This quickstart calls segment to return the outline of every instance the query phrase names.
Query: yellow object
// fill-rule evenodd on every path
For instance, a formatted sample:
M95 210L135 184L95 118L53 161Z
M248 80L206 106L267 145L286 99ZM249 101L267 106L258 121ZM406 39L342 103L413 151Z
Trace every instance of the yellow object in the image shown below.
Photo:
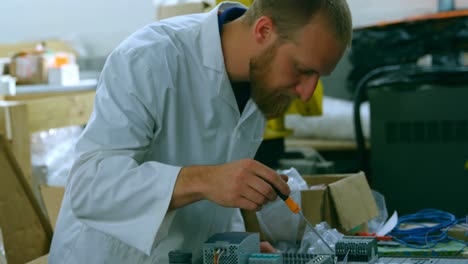
M253 3L253 0L235 0L235 2L239 2L239 3L243 4L243 5L248 7L249 6ZM222 2L226 2L223 0L216 0L216 4L218 4Z
M303 102L299 99L294 100L292 104L286 113L287 114L299 114L305 116L315 116L322 115L323 111L323 86L320 80L319 81L312 97L309 101ZM267 140L283 138L292 134L293 130L285 127L284 121L285 117L283 116L278 118L268 120L264 133L263 138Z
M468 171L468 161L466 161L465 165L465 169L467 169Z

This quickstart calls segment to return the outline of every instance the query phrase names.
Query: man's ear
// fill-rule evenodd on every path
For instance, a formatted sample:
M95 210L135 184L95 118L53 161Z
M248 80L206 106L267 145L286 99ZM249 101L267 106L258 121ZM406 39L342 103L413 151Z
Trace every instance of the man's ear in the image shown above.
M273 43L276 39L277 35L275 29L272 19L266 16L261 16L256 22L254 25L253 29L253 33L254 39L255 40L257 44L262 45L269 44Z

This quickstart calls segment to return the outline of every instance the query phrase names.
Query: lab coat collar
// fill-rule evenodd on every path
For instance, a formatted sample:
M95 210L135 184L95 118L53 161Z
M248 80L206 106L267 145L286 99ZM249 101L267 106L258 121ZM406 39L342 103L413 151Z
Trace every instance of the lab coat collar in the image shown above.
M221 43L220 35L218 25L218 12L223 11L231 7L246 7L238 3L228 2L223 2L218 5L209 12L207 19L202 22L201 31L201 51L203 56L203 62L204 66L217 71L221 72L225 71L224 59L222 50Z
M247 8L239 3L227 2L223 2L210 11L206 19L202 22L201 29L201 50L204 66L219 73L221 77L221 81L222 85L219 85L217 93L222 98L238 113L238 119L240 115L237 104L227 72L224 61L224 58L221 43L221 39L218 26L218 13L232 7L240 7ZM249 116L255 111L256 107L251 103L246 105L246 108L244 109L243 116Z

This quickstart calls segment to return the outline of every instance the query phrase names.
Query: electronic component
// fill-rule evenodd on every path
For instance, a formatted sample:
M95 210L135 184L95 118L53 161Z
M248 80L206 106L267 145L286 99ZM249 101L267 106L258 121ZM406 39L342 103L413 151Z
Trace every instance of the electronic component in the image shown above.
M367 263L371 264L376 262L378 258L377 249L377 241L375 237L365 237L349 236L345 236L335 244L335 253L338 261L353 262L360 262Z
M334 260L335 258L331 255L316 255L316 256L307 262L306 264L335 264Z
M236 232L230 232L226 233L219 233L212 236L204 243L203 250L203 258L204 264L244 264L248 263L248 259L251 254L258 253L260 252L260 241L258 233Z
M335 264L335 259L334 255L318 255L314 254L296 253L283 253L283 264Z
M268 254L260 253L258 254L254 254L250 255L248 264L283 264L283 259L281 254Z

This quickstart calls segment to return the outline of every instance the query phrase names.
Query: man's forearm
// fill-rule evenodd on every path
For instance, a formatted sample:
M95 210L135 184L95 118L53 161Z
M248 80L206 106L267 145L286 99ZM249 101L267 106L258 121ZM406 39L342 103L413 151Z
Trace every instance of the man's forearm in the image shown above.
M203 187L202 186L204 183L202 179L202 175L206 174L209 169L209 166L192 166L188 167L183 167L180 172L174 188L171 201L169 206L169 210L173 210L184 206L198 201L204 199L202 192Z

